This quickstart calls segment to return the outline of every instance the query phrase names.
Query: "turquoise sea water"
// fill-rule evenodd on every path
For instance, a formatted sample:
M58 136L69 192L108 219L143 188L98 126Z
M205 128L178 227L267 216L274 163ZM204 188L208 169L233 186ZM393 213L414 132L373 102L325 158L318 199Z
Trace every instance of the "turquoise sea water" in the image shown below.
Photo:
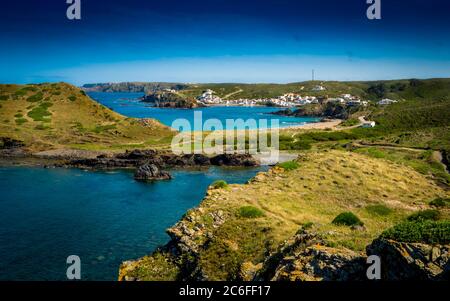
M129 117L150 118L154 118L166 125L170 127L175 119L182 118L187 119L193 127L194 121L194 111L201 112L203 122L207 119L214 118L220 120L225 128L226 123L226 119L244 119L242 120L255 119L257 122L257 126L260 127L260 121L266 119L269 128L273 119L278 119L280 128L295 125L299 125L314 122L318 122L319 118L305 117L292 117L273 115L268 113L279 111L281 108L256 106L257 107L231 107L221 106L192 109L184 109L156 108L147 103L140 102L138 98L142 97L143 93L118 93L96 92L91 92L87 94L97 101L119 113ZM253 126L249 128L255 129Z
M138 258L150 253L158 246L167 242L169 238L165 230L177 222L187 210L198 205L208 187L214 180L223 179L230 183L244 183L265 167L240 169L214 167L198 170L172 170L173 180L150 183L142 183L134 181L132 172L122 170L97 172L74 169L50 169L27 167L0 167L0 280L66 280L66 260L69 255L78 255L81 259L81 275L83 280L116 280L119 266L125 260ZM185 118L193 122L193 110L153 108L137 100L141 93L90 93L91 97L121 114L132 117L150 117L155 118L170 126L176 118ZM266 114L279 108L255 107L202 107L203 119L216 118L224 122L226 118L259 119L279 118L281 126L316 121L312 119L282 117Z
M263 168L234 169L213 167L203 170L172 170L173 180L150 183L142 183L134 181L132 172L128 171L95 172L72 169L52 169L21 167L0 167L0 280L66 280L66 260L69 255L78 255L81 260L81 280L116 280L119 266L122 261L140 257L149 253L159 245L166 243L169 238L164 230L177 222L188 209L197 206L203 197L209 184L218 179L224 179L230 183L244 183Z

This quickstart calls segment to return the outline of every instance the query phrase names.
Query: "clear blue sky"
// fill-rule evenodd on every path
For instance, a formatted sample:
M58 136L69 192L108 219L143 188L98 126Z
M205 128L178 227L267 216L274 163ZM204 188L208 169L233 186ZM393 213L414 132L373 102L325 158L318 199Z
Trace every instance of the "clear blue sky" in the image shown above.
M52 81L66 81L77 85L96 82L145 81L198 82L289 82L310 80L313 67L319 80L365 80L376 79L450 77L450 0L382 0L382 20L369 21L366 17L367 0L317 0L313 1L289 0L173 0L169 1L137 0L116 1L112 0L82 0L81 21L71 21L66 18L66 0L33 1L29 0L2 2L0 17L0 83L23 83Z

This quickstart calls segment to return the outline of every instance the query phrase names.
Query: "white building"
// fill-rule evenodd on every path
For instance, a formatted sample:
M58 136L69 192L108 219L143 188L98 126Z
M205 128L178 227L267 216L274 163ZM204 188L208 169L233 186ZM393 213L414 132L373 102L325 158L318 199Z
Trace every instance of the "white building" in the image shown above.
M361 100L356 98L352 99L348 101L347 100L347 105L352 106L357 106L361 105Z
M399 101L388 99L389 98L385 98L378 102L379 105L389 105L395 103L396 103Z
M352 99L352 95L350 94L342 94L341 97L348 100L351 99Z
M208 89L202 93L202 95L197 98L200 102L211 104L218 104L222 103L222 99L214 94L215 92L212 90Z
M369 122L365 122L360 126L363 128L371 128L375 127L376 124L375 121L371 121Z
M312 91L323 91L327 89L323 86L321 85L320 85L315 85L317 86L313 87Z

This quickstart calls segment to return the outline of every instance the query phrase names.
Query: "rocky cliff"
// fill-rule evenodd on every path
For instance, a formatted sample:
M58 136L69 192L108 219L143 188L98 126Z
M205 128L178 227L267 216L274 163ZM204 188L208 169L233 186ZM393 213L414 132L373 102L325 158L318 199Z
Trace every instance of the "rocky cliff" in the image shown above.
M193 98L185 97L181 95L174 91L153 91L146 94L142 99L142 101L154 104L154 106L158 107L177 108L189 108L189 109L198 107L201 105Z

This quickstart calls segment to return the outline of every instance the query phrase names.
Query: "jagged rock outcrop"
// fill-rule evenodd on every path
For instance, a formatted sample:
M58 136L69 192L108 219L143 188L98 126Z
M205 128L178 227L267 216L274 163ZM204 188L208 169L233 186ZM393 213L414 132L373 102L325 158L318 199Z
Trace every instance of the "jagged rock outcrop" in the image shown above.
M433 245L421 243L411 243L399 242L392 240L381 238L377 238L367 248L367 255L380 255L381 262L382 280L450 280L450 245Z
M362 280L365 274L365 258L362 256L350 250L342 248L333 248L325 246L325 241L318 235L313 232L302 230L282 245L279 251L271 256L265 261L262 269L255 276L255 280L290 281L339 281Z
M0 149L11 149L20 148L25 146L25 144L21 141L7 137L0 137Z
M220 154L210 159L212 165L224 166L255 166L259 165L259 163L254 157L249 154Z
M25 145L23 141L18 140L7 137L0 137L0 157L18 157L27 155L27 153L24 149Z
M142 99L143 102L153 103L155 107L178 108L190 108L188 109L200 107L202 105L192 98L187 98L182 96L174 91L168 91L162 90L164 91L153 91L145 95Z
M153 150L134 150L110 156L100 155L94 158L73 159L63 164L65 166L83 168L103 169L120 168L135 168L146 163L153 164L160 168L204 166L212 165L223 166L256 166L260 164L258 160L248 154L231 154L217 155L211 158L201 154L194 154L176 155L170 152L164 152Z
M139 181L147 181L160 180L164 180L171 179L172 178L170 174L170 173L161 170L154 164L145 164L138 167L134 175L134 178Z

